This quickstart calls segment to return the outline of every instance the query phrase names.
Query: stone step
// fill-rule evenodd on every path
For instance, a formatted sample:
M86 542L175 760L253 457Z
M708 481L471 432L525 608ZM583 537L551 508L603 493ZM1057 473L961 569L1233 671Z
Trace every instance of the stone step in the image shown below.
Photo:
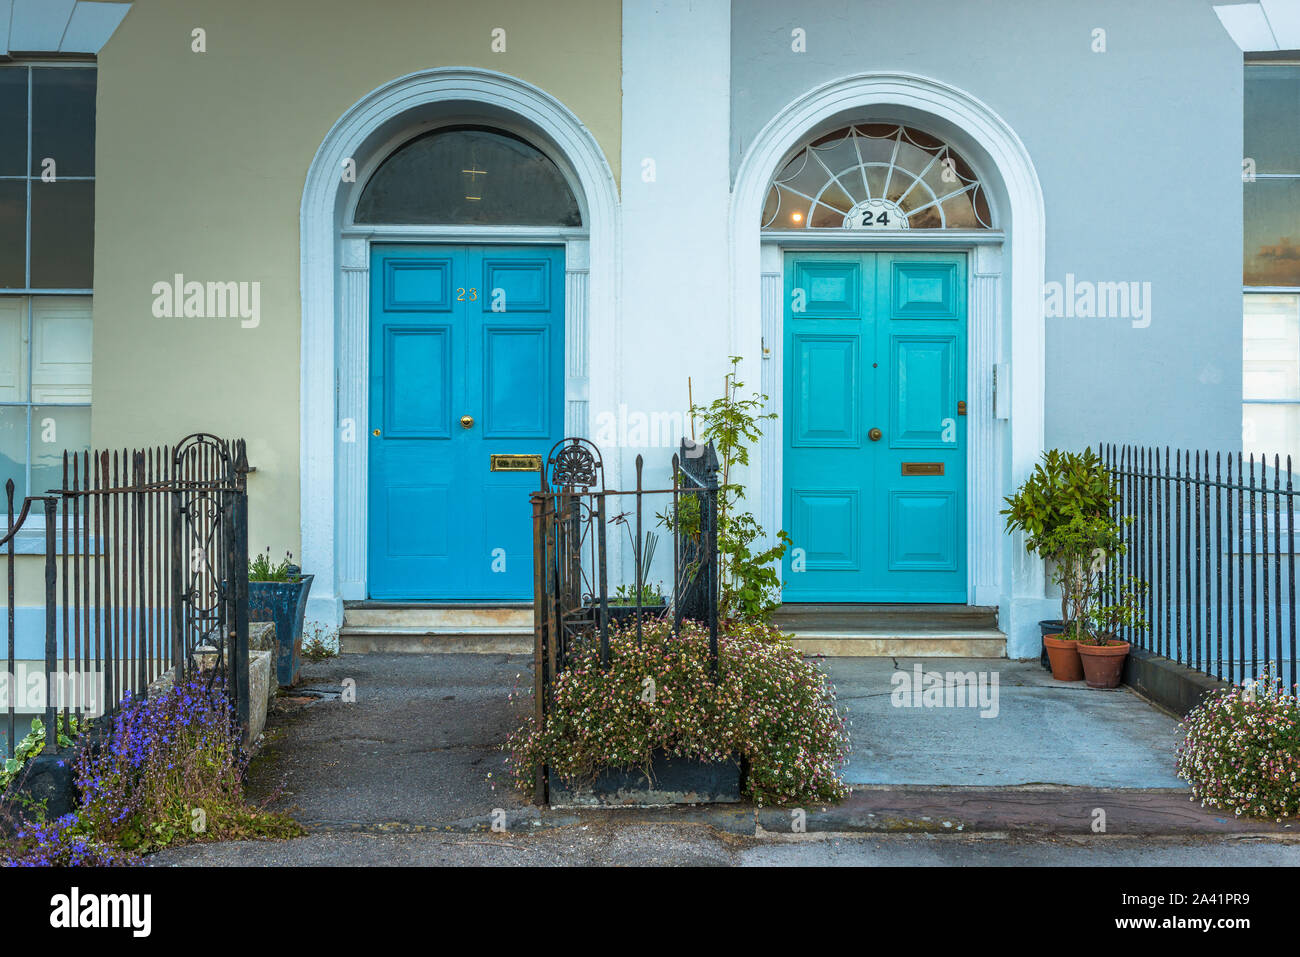
M839 604L801 603L782 605L774 615L774 624L793 636L793 644L806 654L833 656L967 657L978 658L1006 657L1006 635L997 628L997 608L950 604Z
M1006 658L1006 635L997 629L956 629L905 632L885 630L829 631L814 629L792 631L792 644L806 655L821 655L829 657L909 657Z
M793 644L806 654L832 656L941 657L1000 658L1006 655L1006 637L996 626L997 608L951 605L806 605L783 605L775 615L774 623L793 636ZM346 604L340 638L343 653L530 653L533 646L533 614L531 604L411 604L366 602Z
M529 653L533 646L533 610L531 604L358 602L345 604L343 626L340 632L341 650L345 653Z
M344 605L344 627L409 629L416 628L435 632L447 629L492 627L509 631L524 630L531 631L533 623L532 604L406 604L369 602Z
M468 630L433 632L415 630L397 631L389 629L363 630L345 627L340 633L341 651L345 654L396 653L428 654L433 653L512 654L530 654L533 649L533 635L531 631L520 633L506 633L496 629Z
M774 622L783 629L796 631L813 628L821 630L850 631L900 630L906 633L942 630L996 629L997 625L997 607L945 604L830 604L800 603L781 605L774 615Z

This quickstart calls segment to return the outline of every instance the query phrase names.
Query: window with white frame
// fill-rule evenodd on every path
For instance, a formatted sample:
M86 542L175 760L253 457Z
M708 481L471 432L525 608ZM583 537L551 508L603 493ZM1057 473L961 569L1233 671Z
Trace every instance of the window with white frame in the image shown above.
M95 114L96 69L83 63L0 64L0 489L12 478L17 499L62 486L62 453L90 448Z
M1247 62L1245 69L1244 196L1243 452L1266 456L1270 466L1275 455L1292 458L1293 468L1300 468L1300 61Z

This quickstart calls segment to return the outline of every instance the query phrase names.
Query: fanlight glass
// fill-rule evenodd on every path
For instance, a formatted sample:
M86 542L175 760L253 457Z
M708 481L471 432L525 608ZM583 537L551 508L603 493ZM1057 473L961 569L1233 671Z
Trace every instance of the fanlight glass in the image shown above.
M400 146L379 166L366 185L358 203L354 221L365 224L496 225L580 227L580 207L560 170L549 157L522 139L505 132L484 127L462 126L438 129L418 136Z
M764 229L989 229L993 225L985 190L968 163L944 142L915 128L886 124L862 124L841 129L808 142L773 178L763 213Z

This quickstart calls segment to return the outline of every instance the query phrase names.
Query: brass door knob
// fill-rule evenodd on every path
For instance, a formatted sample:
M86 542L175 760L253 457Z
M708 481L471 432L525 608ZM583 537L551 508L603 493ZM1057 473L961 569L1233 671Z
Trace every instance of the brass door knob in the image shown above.
M474 420L472 416L468 415L463 415L460 420L461 427L465 429L470 429L474 424Z
M377 428L373 430L372 434L377 437L381 435L381 430Z
M883 432L878 428L873 428L868 431L868 436L871 441L878 441L882 438Z

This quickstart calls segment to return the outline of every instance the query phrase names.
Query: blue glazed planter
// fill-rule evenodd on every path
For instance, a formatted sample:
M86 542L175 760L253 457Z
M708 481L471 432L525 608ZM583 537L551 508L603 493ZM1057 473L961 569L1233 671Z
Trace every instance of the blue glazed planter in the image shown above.
M298 680L302 657L302 634L307 598L314 575L304 575L296 582L249 581L248 586L249 621L269 621L274 622L277 644L276 677L280 686L291 686Z

